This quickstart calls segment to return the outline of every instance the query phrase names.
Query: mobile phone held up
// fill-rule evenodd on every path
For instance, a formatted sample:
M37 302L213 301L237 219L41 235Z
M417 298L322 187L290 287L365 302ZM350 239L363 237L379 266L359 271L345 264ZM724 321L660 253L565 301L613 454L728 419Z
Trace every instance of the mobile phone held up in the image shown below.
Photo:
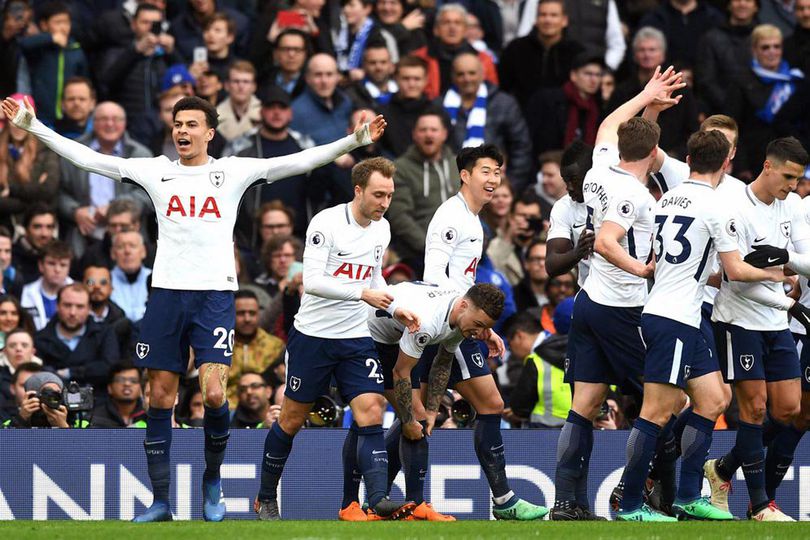
M193 50L193 63L206 63L208 59L208 56L206 47L195 47Z
M292 10L283 10L278 12L276 21L279 28L296 27L300 28L307 26L307 21L305 15L300 12Z

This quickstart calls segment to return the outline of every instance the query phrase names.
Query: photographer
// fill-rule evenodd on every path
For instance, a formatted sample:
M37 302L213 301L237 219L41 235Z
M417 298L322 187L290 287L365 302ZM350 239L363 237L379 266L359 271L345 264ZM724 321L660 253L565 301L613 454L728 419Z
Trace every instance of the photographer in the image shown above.
M81 420L73 415L69 415L63 399L64 386L60 378L53 373L42 371L41 366L33 363L26 363L19 366L15 372L12 382L12 391L18 406L18 411L16 415L2 424L3 428L86 428L90 424L85 420Z
M546 227L541 208L541 200L533 190L525 191L521 197L514 200L509 217L508 227L505 235L494 238L487 249L487 254L497 265L497 269L503 273L514 288L523 278L525 274L523 265L527 258L529 249L541 235Z

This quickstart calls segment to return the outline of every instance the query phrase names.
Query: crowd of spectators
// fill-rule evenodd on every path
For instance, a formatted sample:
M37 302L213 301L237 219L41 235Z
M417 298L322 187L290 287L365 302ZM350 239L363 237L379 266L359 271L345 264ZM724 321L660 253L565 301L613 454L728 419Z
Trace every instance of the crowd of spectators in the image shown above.
M687 138L706 116L723 112L740 124L739 150L733 164L735 176L748 181L757 175L768 139L794 134L810 149L810 89L804 75L810 67L810 0L461 0L457 3L431 0L61 0L0 0L0 95L30 100L44 123L99 152L124 157L177 156L171 137L173 105L184 96L197 95L216 105L221 123L208 151L215 158L232 155L264 158L289 154L345 136L359 119L382 113L389 123L383 139L310 173L251 190L243 199L234 233L239 280L232 368L227 391L235 427L267 427L276 419L284 393L284 344L302 295L302 237L314 212L351 199L350 169L358 160L381 155L396 161L395 194L388 216L393 234L384 276L392 282L421 278L427 226L436 208L459 189L454 154L463 146L495 142L505 153L504 179L484 213L486 248L477 279L497 284L507 295L507 312L497 327L512 353L491 365L507 406L503 419L515 426L559 427L553 411L539 409L538 371L562 368L571 298L579 288L574 272L550 277L545 264L550 209L567 191L560 172L561 151L574 140L592 145L601 119L644 86L658 65L675 64L688 81L679 105L660 114L661 148L682 159ZM93 387L96 406L86 418L93 427L144 426L149 389L133 362L141 318L148 298L157 236L151 201L141 188L78 169L23 131L0 118L0 420L7 426L82 426L82 422L44 405L37 396L44 389L61 390L71 381ZM176 410L175 426L200 426L202 402L191 368ZM609 399L597 425L608 430L625 427L632 408L618 393ZM464 425L470 415L448 391L445 427Z

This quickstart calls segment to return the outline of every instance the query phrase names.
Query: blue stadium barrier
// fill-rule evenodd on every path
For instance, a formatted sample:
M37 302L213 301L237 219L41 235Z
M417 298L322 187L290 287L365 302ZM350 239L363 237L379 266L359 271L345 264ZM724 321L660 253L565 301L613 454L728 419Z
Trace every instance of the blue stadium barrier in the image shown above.
M129 520L152 501L142 446L144 430L1 430L0 435L0 519L117 519ZM337 429L307 429L298 435L281 484L281 508L284 519L336 519L342 492L341 450L346 431ZM430 438L431 464L425 491L439 511L451 513L461 519L490 519L491 504L487 484L475 457L471 430L439 430ZM514 492L532 501L552 505L554 494L553 478L558 431L532 430L504 430L509 475ZM252 501L257 491L265 431L235 430L231 436L222 472L229 519L253 519ZM201 477L204 467L202 430L175 430L173 434L172 461L172 505L177 519L201 519ZM624 461L627 432L596 432L589 483L593 506L601 515L608 515L608 496L620 477ZM778 502L789 515L810 521L810 437L806 437L796 452L796 459L778 493ZM732 512L744 518L748 497L740 471L731 499ZM719 456L733 445L734 432L720 432L716 434L711 456ZM400 475L392 497L402 497L403 479Z

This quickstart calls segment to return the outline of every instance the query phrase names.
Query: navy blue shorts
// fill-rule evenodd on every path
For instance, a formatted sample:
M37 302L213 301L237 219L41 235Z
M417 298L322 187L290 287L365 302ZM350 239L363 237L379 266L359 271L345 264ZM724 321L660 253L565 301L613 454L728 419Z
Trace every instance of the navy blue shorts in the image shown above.
M770 382L800 378L799 359L795 343L789 330L773 331L756 331L725 323L717 322L714 328L716 345L721 366L726 382L747 380L763 380Z
M644 371L644 382L671 384L685 389L687 381L720 370L712 354L702 330L674 320L650 314L643 314L641 320L643 337L647 348Z
M293 327L289 334L286 352L286 385L285 396L302 403L313 403L319 396L328 394L333 375L343 401L349 403L360 394L371 393L382 394L384 390L383 385L383 373L373 341L370 337L341 339L331 339L315 337L304 334Z
M615 307L605 306L592 301L584 290L580 290L575 300L571 330L569 340L573 345L569 371L573 370L573 381L628 386L636 386L644 371L645 346L641 334L641 307Z
M478 377L492 375L487 359L488 351L481 341L469 339L464 339L456 352L447 388L454 388L459 382ZM426 348L422 356L421 369L421 381L427 384L430 370L438 348L437 344Z
M384 386L385 390L393 390L393 370L399 354L399 344L384 344L375 341L374 343L382 366L384 378ZM423 362L421 357L416 366L412 369L410 377L413 389L420 389L421 369Z
M234 297L233 291L194 291L153 288L148 300L136 349L136 367L183 373L188 372L189 348L193 348L195 367L199 368L204 363L216 363L230 365L233 351L235 316Z
M566 356L564 362L564 382L568 384L573 384L574 380L573 376L574 372L573 364L573 360L575 356L574 347L574 338L572 338L573 331L573 327L570 327L568 335L568 339L566 347Z
M715 344L714 331L714 322L712 322L711 318L713 311L713 305L707 302L703 302L701 309L701 318L700 329L704 336L707 344L718 367L720 370L720 365Z
M810 339L804 335L793 333L800 359L802 392L810 392Z

